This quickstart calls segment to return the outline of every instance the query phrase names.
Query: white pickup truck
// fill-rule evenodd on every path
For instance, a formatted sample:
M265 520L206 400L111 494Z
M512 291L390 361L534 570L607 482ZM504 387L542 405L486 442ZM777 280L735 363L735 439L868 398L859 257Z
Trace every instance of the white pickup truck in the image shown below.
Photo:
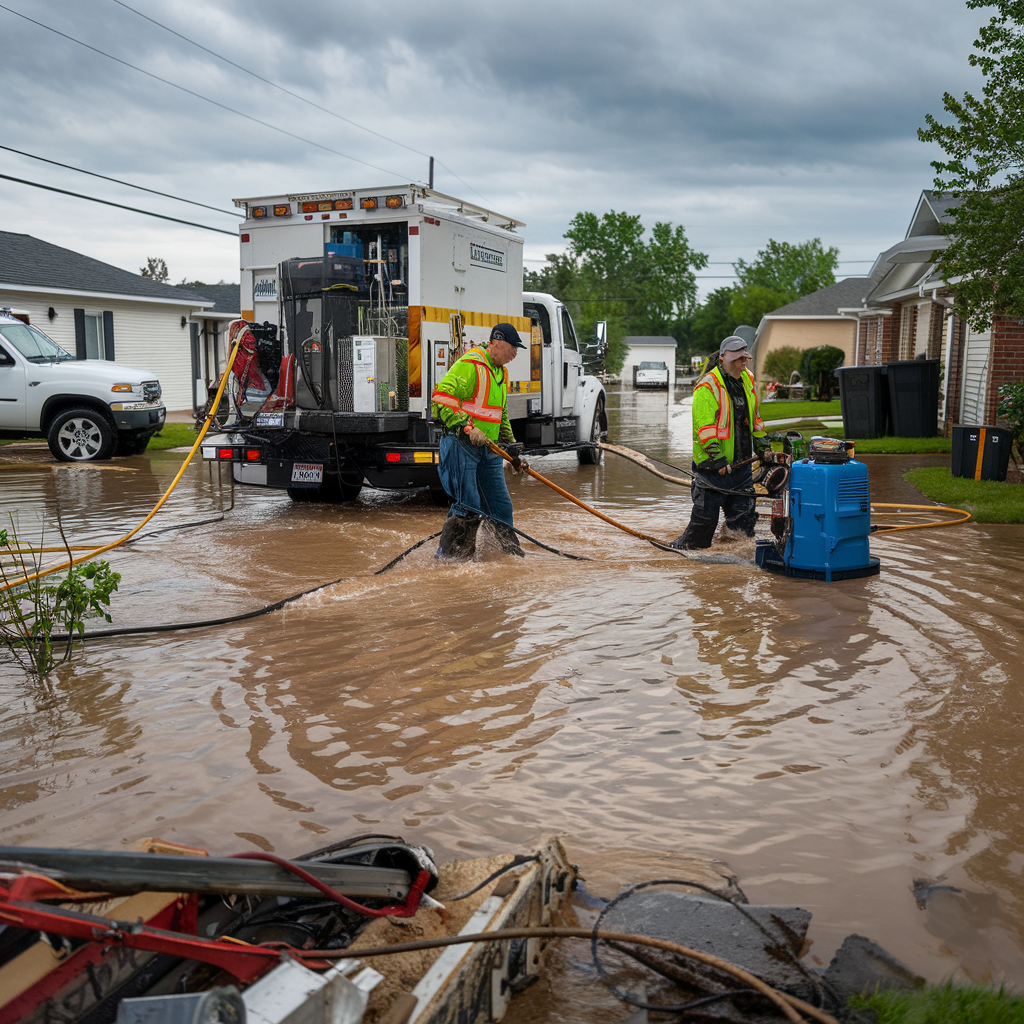
M55 459L65 462L85 462L141 453L166 420L159 381L150 372L107 361L76 359L27 321L27 317L0 309L0 438L9 439L44 436Z
M644 361L633 367L633 384L636 389L648 388L653 389L668 389L669 383L669 371L666 362L650 361Z

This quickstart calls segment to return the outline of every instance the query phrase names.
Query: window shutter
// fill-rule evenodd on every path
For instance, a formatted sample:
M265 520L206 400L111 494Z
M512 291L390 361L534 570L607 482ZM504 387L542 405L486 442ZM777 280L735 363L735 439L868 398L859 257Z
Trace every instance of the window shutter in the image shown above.
M104 346L105 348L105 358L110 361L114 361L115 357L113 311L104 311L102 315L103 319Z
M73 309L74 319L76 358L80 360L85 360L87 356L85 332L85 310L81 308Z

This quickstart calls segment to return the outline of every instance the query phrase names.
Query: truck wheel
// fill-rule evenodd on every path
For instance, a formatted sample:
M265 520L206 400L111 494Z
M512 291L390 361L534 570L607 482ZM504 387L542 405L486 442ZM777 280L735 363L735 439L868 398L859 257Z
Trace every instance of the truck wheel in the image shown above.
M48 446L55 459L62 462L85 462L103 460L109 458L114 448L115 438L113 427L102 415L89 408L73 408L60 412L51 424L47 436Z
M604 401L603 396L598 399L595 409L590 435L590 440L595 443L602 441L602 435L607 429L607 418L604 407ZM594 447L577 449L578 462L582 465L595 465L600 464L603 453L601 449Z

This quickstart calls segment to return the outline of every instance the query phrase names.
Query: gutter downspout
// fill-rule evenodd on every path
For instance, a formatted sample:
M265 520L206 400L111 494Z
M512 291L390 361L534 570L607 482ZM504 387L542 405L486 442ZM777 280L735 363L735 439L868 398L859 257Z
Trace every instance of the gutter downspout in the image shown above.
M949 393L951 380L949 371L955 327L956 316L953 310L954 301L937 297L938 288L934 288L931 292L932 302L943 306L949 311L947 335L944 361L945 375L943 392L942 421L944 430L948 419Z

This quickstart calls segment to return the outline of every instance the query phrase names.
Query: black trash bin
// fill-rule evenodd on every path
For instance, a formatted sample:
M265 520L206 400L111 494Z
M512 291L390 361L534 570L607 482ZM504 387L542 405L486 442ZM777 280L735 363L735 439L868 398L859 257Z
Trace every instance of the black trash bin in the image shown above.
M845 437L849 439L867 439L885 436L889 417L889 399L885 367L881 365L839 367L834 371L839 380L841 404Z
M893 435L901 437L933 437L937 432L939 384L939 360L918 360L889 362L886 366L890 404L890 413Z
M953 426L952 438L951 475L982 480L1005 481L1007 473L1013 434L1009 430L992 426Z

